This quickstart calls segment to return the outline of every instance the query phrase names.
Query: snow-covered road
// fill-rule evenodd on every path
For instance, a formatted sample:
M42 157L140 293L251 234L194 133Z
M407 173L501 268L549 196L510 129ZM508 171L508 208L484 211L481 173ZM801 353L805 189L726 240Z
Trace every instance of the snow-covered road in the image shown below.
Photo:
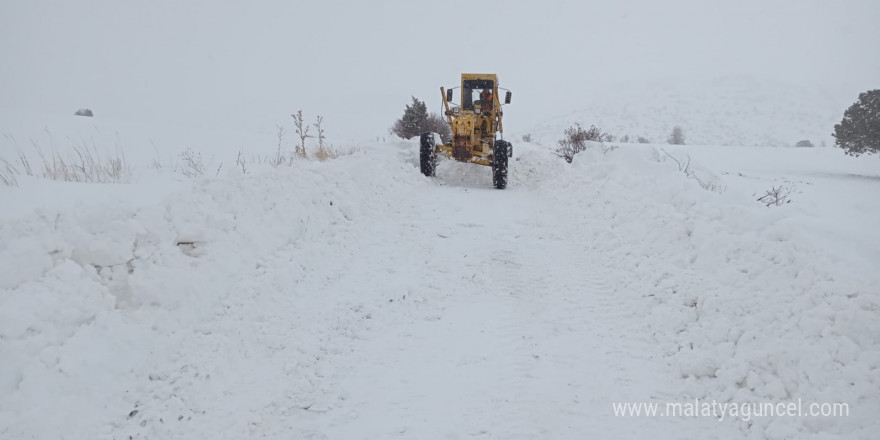
M318 419L316 431L326 429L329 438L577 438L599 429L611 436L650 435L650 424L609 422L612 400L646 400L663 383L662 362L655 354L650 330L616 294L615 278L621 271L610 260L592 253L587 238L572 239L565 229L578 226L566 222L566 207L557 200L542 198L527 189L499 192L486 186L464 187L452 185L417 187L400 207L403 227L383 231L358 254L375 257L376 261L355 260L339 283L377 292L381 305L368 312L373 324L353 353L354 366L341 382L346 398L330 426Z
M848 271L840 254L817 248L779 221L787 214L740 205L736 194L705 191L656 150L645 148L585 152L570 166L538 146L517 149L508 191L491 190L488 168L443 162L434 181L418 174L414 145L395 143L327 163L304 162L268 172L207 180L171 190L162 201L137 202L120 195L82 202L77 208L43 208L3 219L4 263L28 270L5 271L0 293L0 354L8 361L0 372L0 437L45 439L434 438L537 439L628 438L865 438L877 427L879 352L877 277ZM845 401L851 404L851 417L815 419L772 417L718 422L711 417L615 417L612 406L616 402L682 402L695 398L728 402Z

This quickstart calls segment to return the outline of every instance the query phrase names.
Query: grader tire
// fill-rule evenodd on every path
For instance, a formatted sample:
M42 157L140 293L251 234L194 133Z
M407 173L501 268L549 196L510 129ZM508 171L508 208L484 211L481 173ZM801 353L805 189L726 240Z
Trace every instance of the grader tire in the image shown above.
M496 189L506 189L508 178L508 156L511 144L502 140L496 140L493 146L493 161L492 165L493 175L493 184Z
M422 174L428 177L435 177L437 159L435 147L436 147L435 139L433 133L423 133L420 138L420 167Z

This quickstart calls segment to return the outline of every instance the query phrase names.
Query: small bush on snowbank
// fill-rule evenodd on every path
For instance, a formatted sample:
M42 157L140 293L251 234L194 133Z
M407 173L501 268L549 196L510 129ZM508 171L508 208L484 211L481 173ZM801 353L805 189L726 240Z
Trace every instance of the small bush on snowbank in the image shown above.
M285 134L285 130L283 126L278 126L278 143L276 155L271 161L272 166L277 167L285 164L290 166L294 157L306 159L312 158L321 161L335 159L341 156L353 154L356 150L339 150L326 143L326 138L323 126L323 117L318 115L314 124L309 125L305 123L302 110L292 115L296 129L300 142L295 148L293 154L288 156L282 153L282 147ZM316 147L310 151L306 144L306 139L310 137L316 138ZM309 136L309 128L315 128L316 132L316 136Z
M765 194L756 200L768 207L773 206L780 206L784 204L791 203L789 196L792 189L784 185L780 185L779 187L774 186L769 190L767 190Z
M411 105L406 105L403 116L395 122L389 130L391 134L394 134L403 139L409 139L424 133L429 132L438 133L444 143L449 143L452 139L452 133L451 128L445 119L436 113L429 114L425 103L413 96Z
M589 146L589 142L608 142L612 140L612 136L610 134L603 132L595 126L590 126L590 129L584 129L578 122L575 125L565 130L563 139L559 141L556 154L564 159L569 163L571 163L575 155L586 150Z

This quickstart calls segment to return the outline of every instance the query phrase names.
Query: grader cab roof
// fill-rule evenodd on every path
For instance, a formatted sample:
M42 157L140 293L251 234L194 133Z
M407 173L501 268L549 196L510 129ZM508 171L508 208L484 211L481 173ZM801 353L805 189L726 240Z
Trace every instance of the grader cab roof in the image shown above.
M473 79L486 79L490 80L497 81L497 74L481 73L463 73L461 76L462 80Z

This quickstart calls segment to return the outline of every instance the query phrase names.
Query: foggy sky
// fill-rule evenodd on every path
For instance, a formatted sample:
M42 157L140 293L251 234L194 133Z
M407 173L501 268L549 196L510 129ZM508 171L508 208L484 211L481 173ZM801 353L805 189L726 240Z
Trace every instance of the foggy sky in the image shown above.
M324 114L327 134L338 139L381 136L401 113L411 94L426 101L430 110L439 111L439 87L456 85L461 72L498 72L502 85L514 91L514 104L506 111L506 125L527 125L586 106L588 93L659 78L705 78L729 75L742 75L820 85L855 100L859 91L880 87L880 57L876 46L880 38L880 2L873 0L618 1L612 4L578 1L513 2L415 1L159 1L8 1L0 2L0 109L67 114L82 106L123 119L204 127L219 126L261 131L289 121L289 114L302 108L308 117Z

